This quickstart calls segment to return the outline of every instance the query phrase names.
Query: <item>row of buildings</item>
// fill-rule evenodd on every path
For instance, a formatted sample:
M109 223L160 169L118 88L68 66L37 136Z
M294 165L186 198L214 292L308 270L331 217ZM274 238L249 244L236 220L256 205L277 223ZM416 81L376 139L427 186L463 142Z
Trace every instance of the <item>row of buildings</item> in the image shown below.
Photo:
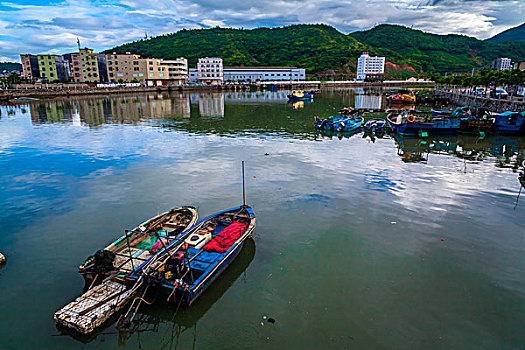
M293 67L224 67L222 58L215 57L199 58L196 68L189 68L187 59L183 57L171 60L152 58L144 58L139 55L128 52L124 54L114 53L109 54L97 53L88 48L81 48L78 52L62 55L40 54L42 55L22 54L21 59L23 71L22 78L32 81L43 80L51 82L56 81L69 81L81 83L116 82L139 82L149 86L168 85L178 85L186 83L197 83L215 85L227 82L284 81L298 81L306 79L305 69Z

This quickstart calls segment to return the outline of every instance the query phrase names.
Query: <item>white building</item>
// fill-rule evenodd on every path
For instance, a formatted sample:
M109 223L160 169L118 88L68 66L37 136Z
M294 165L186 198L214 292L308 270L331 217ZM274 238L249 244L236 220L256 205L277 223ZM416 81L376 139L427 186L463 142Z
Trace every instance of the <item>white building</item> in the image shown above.
M188 70L189 82L191 83L195 83L197 82L198 74L197 68L189 68Z
M492 69L501 70L513 69L512 68L511 58L505 58L501 57L494 60L493 59L492 65Z
M225 82L246 82L269 81L299 81L305 80L305 69L293 67L225 67L223 75Z
M382 80L384 77L385 57L381 57L369 56L368 52L363 52L361 56L359 57L357 65L357 80L365 81L365 79L376 80Z
M199 83L203 83L211 85L217 85L222 84L223 80L223 61L221 58L213 57L207 57L205 58L199 58L197 65L197 80Z

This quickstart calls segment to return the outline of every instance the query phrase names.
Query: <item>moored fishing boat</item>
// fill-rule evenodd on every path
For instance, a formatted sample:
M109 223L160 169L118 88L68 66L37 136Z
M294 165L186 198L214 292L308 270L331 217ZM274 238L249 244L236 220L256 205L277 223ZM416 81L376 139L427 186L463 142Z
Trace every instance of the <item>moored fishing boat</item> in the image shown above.
M330 131L336 131L336 128L339 123L344 120L348 119L350 117L344 116L336 117L330 116L324 119L320 119L318 116L314 117L314 125L316 129L318 129Z
M387 96L387 102L391 103L398 104L404 103L411 104L416 102L416 96L412 91L406 90L399 90L389 93Z
M386 120L382 118L375 118L368 120L364 125L364 131L369 133L382 132L386 123Z
M291 91L293 92L289 95L288 96L289 100L297 101L302 100L311 100L314 98L315 92L313 91L308 92L300 90L295 90L297 91Z
M506 135L525 135L525 111L519 112L511 111L507 111L502 113L494 115L494 122L490 130L492 132L495 134Z
M362 127L364 122L364 118L362 117L349 117L338 122L334 129L338 131L339 132L350 132L350 133L358 130Z
M120 237L115 241L86 259L84 263L79 266L79 273L83 275L88 282L95 283L102 280L111 275L117 273L130 273L149 259L157 252L161 250L177 237L196 223L198 217L197 210L193 207L186 206L172 209L147 220Z
M402 113L390 113L387 117L388 123L393 132L404 135L410 135L441 134L454 134L459 130L461 119L457 118L433 117L430 115L416 115L415 112L410 112L414 114L408 114L408 112Z
M179 300L188 305L192 304L217 278L239 254L245 242L251 235L255 227L256 218L252 208L246 205L221 211L202 220L189 231L184 240L178 240L169 245L166 250L160 253L162 257L158 261L153 268L146 271L150 279L154 279L158 287L170 298ZM132 274L125 276L125 280L132 283L141 277Z

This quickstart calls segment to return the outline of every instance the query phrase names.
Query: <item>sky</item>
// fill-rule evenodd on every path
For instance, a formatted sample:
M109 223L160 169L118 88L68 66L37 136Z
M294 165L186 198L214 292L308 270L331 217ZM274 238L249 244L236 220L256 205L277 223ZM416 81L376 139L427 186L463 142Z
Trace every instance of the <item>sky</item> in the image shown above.
M273 27L304 23L323 23L333 26L344 33L367 29L382 23L399 24L439 34L458 33L485 39L507 29L523 23L525 16L525 0L300 0L155 0L16 0L0 1L0 61L20 61L19 53L53 53L60 54L75 51L78 37L81 44L99 51L124 43L140 39L147 33L149 37L167 33L172 33L184 28L208 28L217 26L240 28Z

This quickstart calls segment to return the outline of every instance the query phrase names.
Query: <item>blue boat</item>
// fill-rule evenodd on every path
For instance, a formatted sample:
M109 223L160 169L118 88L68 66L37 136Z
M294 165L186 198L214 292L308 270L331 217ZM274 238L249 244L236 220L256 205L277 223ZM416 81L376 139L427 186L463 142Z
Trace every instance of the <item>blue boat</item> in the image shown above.
M294 91L289 95L288 96L289 100L296 101L300 101L311 100L314 98L315 92L313 91L308 92L300 90L296 90L298 91Z
M250 237L255 227L255 214L250 206L243 205L218 212L202 220L174 241L161 252L154 263L149 263L146 274L150 280L154 280L161 292L171 298L187 305L191 305L220 275L233 261L241 250L246 240ZM135 273L125 277L127 282L134 283L141 277Z
M334 124L335 129L339 132L353 132L358 130L362 127L364 122L364 118L362 117L350 117L339 121L336 123L334 122L335 126Z
M521 135L525 134L525 111L519 112L507 111L493 116L494 120L492 127L490 131L496 134L507 135Z
M364 131L370 133L380 132L384 130L383 129L386 123L385 119L379 118L375 118L368 120L364 125Z
M318 129L330 131L334 131L338 130L336 128L339 123L347 119L349 119L349 117L345 116L337 117L329 116L328 118L322 119L322 120L317 117L314 118L314 125L316 129Z
M434 117L430 116L418 116L411 114L405 113L399 114L394 114L392 113L387 116L387 121L393 132L403 135L415 135L422 136L432 134L446 135L451 134L455 134L459 130L461 123L461 118Z

